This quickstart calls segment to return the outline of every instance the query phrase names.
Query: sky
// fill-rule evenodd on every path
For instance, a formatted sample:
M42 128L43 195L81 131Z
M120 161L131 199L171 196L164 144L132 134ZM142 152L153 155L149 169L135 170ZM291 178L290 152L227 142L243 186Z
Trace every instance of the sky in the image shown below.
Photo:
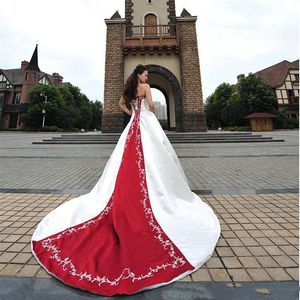
M22 60L30 60L36 44L38 42L39 66L42 71L50 74L57 72L63 76L65 81L80 87L81 91L92 101L97 100L103 101L104 86L106 25L103 19L108 19L118 10L121 16L125 16L125 0L54 0L50 1L40 0L0 0L0 68L5 69L19 68ZM184 8L192 15L198 17L196 23L203 96L204 100L223 82L235 84L237 75L242 73L246 75L250 72L255 72L285 60L293 61L299 58L299 0L292 0L176 0L176 15L179 16ZM162 101L160 93L154 93L154 100Z

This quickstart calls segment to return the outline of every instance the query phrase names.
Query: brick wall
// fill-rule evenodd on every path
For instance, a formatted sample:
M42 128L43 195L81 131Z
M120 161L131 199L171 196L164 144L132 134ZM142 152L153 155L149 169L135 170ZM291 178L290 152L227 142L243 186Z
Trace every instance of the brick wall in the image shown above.
M190 112L197 112L202 111L203 107L202 89L201 80L198 49L195 22L196 21L178 21L178 26L180 38L180 54L181 76L181 83L184 100L184 107L185 111Z
M190 18L178 18L178 31L180 43L180 61L181 83L184 115L183 113L183 131L206 131L206 121L204 113L202 89L198 48L196 30L196 20L195 16Z
M123 113L118 104L124 88L124 69L123 46L123 21L116 21L106 20L107 27L106 46L105 78L104 89L104 109L102 121L102 132L119 132L123 130Z

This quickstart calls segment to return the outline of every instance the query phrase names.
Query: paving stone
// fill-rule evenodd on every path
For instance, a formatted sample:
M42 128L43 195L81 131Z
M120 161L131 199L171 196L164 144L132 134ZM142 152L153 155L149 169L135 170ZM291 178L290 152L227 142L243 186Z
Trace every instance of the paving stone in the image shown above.
M279 246L280 250L281 250L287 255L289 256L294 255L298 255L299 253L299 252L296 247L289 245L281 245Z
M267 268L265 269L264 269L270 276L273 280L280 281L288 280L292 280L291 276L288 273L287 274L283 268Z
M247 268L257 268L261 267L258 261L255 257L239 257L239 259L244 267Z
M242 267L241 263L238 259L237 257L223 257L222 259L224 263L227 268L240 268Z
M278 247L274 245L275 246L267 246L269 245L265 246L264 244L263 248L272 256L277 255L284 255L284 252L278 248Z
M254 269L250 268L245 270L249 273L249 274L251 278L255 281L271 281L272 279L265 270L261 269Z
M253 254L253 255L257 257L258 256L266 256L270 254L262 247L260 246L250 246L246 248Z
M31 256L31 254L27 253L21 253L17 254L11 262L14 263L22 263L24 264L28 262Z
M9 252L5 252L1 254L0 257L0 262L3 263L7 263L11 261L17 254L18 253Z
M222 263L222 262L219 257L212 257L206 262L206 266L209 268L220 268L224 267Z
M195 272L191 274L192 280L195 281L211 281L211 279L209 273L207 269L200 269Z
M25 248L26 244L22 243L15 243L7 249L7 251L12 252L19 252L23 249Z
M30 265L24 265L22 269L18 272L17 276L21 276L30 277L36 276L35 275L41 267L40 266Z
M260 264L261 265L264 267L279 267L279 264L270 256L262 256L260 257L256 257L256 258Z
M299 269L297 268L286 268L285 271L291 276L293 280L299 281Z
M231 249L230 247L218 247L217 251L220 256L222 257L231 256L235 256L235 255Z
M241 269L228 269L228 273L233 277L234 282L253 281L252 280L252 279L246 271L247 270Z
M222 269L210 269L208 270L210 274L213 279L213 281L231 281L230 277L229 276L229 275L226 270Z
M237 255L235 256L251 256L251 252L249 251L247 247L231 247L232 251Z
M274 259L281 267L286 268L291 267L295 267L297 266L297 262L296 264L292 259L287 256L283 255L284 256L273 256Z
M15 276L18 272L23 266L22 264L10 264L6 265L1 271L0 269L0 275L3 276Z

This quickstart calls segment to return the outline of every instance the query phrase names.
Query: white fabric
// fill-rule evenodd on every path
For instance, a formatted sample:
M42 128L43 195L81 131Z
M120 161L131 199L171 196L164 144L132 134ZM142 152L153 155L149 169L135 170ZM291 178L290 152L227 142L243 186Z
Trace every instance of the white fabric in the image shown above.
M140 125L147 184L150 201L155 218L169 238L179 249L195 269L201 266L212 254L219 238L221 230L219 221L210 206L204 202L194 193L190 189L181 164L174 150L156 117L149 109L146 99L142 99ZM101 176L91 192L68 201L59 206L41 220L31 239L37 241L88 220L98 215L105 207L112 195L124 148L126 137L135 114L134 110L130 120L122 133L114 150L103 171Z

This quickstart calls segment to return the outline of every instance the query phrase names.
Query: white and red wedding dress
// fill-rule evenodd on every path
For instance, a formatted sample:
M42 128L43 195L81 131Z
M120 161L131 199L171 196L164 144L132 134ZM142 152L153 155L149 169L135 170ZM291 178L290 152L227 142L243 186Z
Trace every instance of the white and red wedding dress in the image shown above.
M221 232L219 220L210 206L204 202L191 190L179 160L174 150L154 113L150 111L146 98L138 96L134 101L132 115L129 122L123 131L97 183L89 193L65 202L45 216L38 225L32 237L31 244L33 254L38 261L48 272L68 285L102 295L133 294L143 290L150 289L166 285L186 276L199 268L212 256Z

